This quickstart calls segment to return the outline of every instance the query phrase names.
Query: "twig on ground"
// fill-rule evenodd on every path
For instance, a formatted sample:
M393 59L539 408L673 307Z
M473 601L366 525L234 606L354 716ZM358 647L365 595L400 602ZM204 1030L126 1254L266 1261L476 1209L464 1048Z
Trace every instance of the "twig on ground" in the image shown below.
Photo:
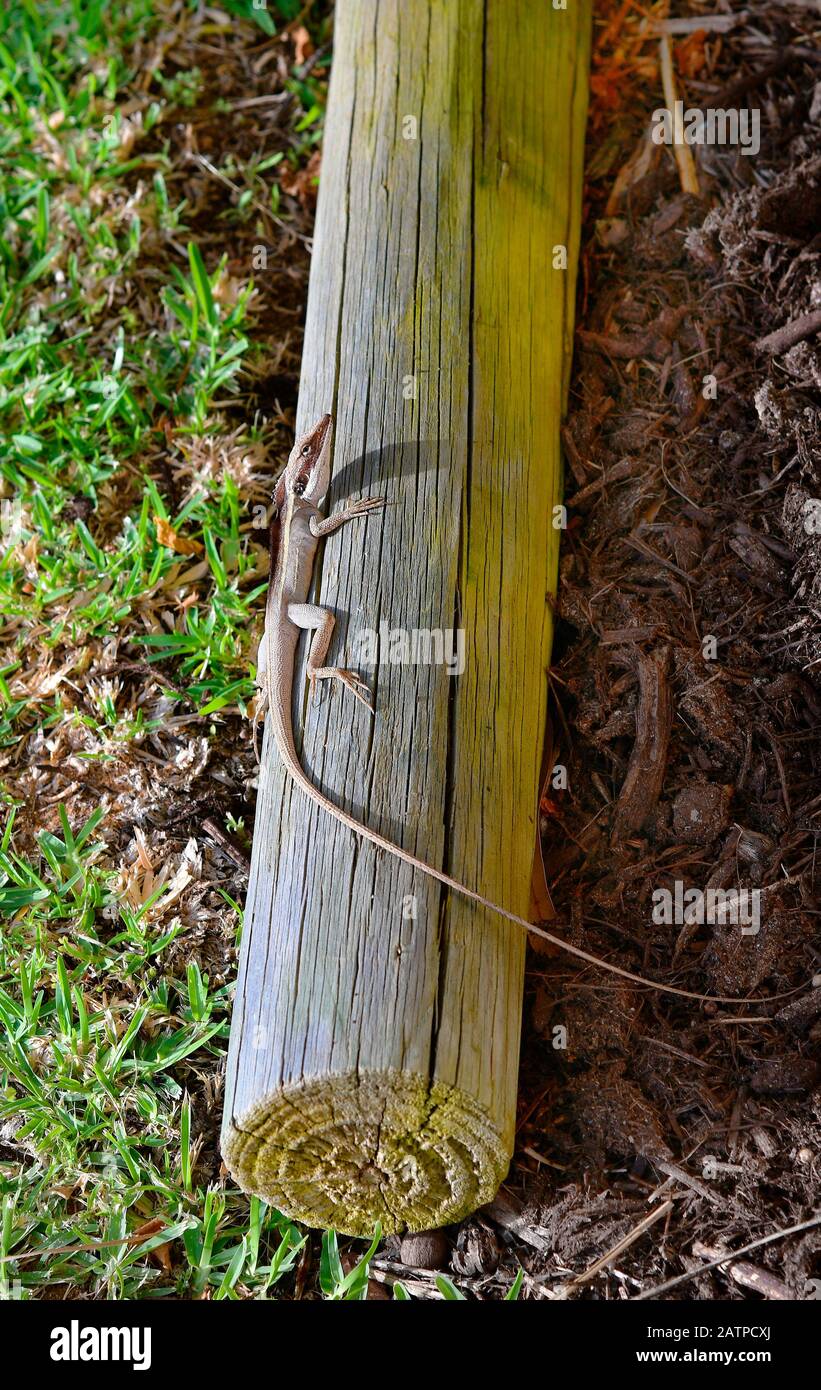
M651 1212L641 1221L624 1237L604 1255L586 1270L571 1281L569 1287L574 1288L591 1279L613 1260L623 1253L653 1225L659 1220L669 1214L673 1209L673 1201L668 1199L660 1206Z
M645 1301L659 1296L707 1272L711 1269L723 1266L754 1250L776 1242L787 1237L821 1226L821 1213L809 1220L759 1238L735 1251L724 1254L700 1268L696 1268L652 1288L643 1291L630 1301Z
M797 343L821 331L821 310L816 310L800 316L757 341L754 345L756 350L773 354L782 353Z
M675 139L676 124L675 119L676 103L678 99L669 37L665 34L661 39L659 45L661 75L665 101L673 123L673 149L678 169L681 188L683 192L700 196L700 187L695 162L689 146Z
M775 1275L746 1261L740 1261L736 1264L728 1267L726 1271L734 1282L743 1287L754 1291L771 1300L782 1301L793 1301L793 1295L785 1283ZM711 1260L725 1258L727 1252L697 1240L693 1246L693 1255Z
M210 817L202 822L202 830L209 835L238 867L247 873L250 869L250 858L244 854L216 824Z

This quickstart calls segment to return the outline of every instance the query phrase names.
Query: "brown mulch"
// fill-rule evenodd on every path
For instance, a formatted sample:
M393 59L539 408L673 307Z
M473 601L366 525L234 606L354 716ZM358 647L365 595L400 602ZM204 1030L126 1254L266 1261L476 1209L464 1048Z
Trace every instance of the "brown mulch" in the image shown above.
M755 158L721 146L699 152L700 197L682 193L670 149L649 145L642 124L663 101L641 17L601 6L594 66L577 354L565 434L569 523L564 539L552 684L556 761L567 767L568 790L548 788L542 804L544 854L559 927L575 944L664 983L763 1001L740 1007L682 1000L625 986L534 946L528 973L517 1158L498 1203L473 1223L516 1252L541 1296L559 1296L666 1199L673 1204L663 1219L578 1290L581 1297L626 1298L705 1263L710 1257L814 1216L821 1186L821 989L809 987L819 972L821 645L821 421L818 322L821 246L821 77L806 8L758 3L732 32L673 38L676 68L684 105L743 105L761 109L761 151ZM770 1244L750 1258L760 1278L713 1269L670 1293L672 1298L801 1298L821 1269L821 1229ZM757 935L728 924L665 925L653 919L654 892L690 887L759 889L761 921ZM626 166L624 196L613 199L614 174Z

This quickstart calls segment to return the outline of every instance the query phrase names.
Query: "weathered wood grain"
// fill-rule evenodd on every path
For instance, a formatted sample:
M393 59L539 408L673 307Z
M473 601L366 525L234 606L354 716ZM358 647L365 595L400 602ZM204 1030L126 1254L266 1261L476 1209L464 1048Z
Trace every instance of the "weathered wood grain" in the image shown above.
M299 407L299 429L330 409L337 420L331 506L360 493L384 494L392 504L381 518L348 526L326 544L316 592L339 617L330 659L362 670L375 692L376 718L343 693L327 693L309 709L301 678L293 706L305 766L325 792L400 844L520 914L528 907L559 533L551 523L560 484L559 432L570 352L590 28L590 0L569 0L565 11L521 0L339 0ZM513 1146L525 935L352 836L291 787L266 739L227 1079L223 1153L238 1182L294 1217L352 1234L441 1226L491 1198L506 1171ZM442 664L392 664L385 640L370 670L363 631L462 629L465 670L455 679ZM553 247L568 247L569 269L553 269Z

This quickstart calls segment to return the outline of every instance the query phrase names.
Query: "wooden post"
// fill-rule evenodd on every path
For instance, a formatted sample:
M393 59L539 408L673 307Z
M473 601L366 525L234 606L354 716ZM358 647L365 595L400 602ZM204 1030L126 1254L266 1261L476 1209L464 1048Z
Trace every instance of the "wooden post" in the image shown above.
M526 0L339 0L297 423L302 430L329 409L336 422L331 508L360 493L384 494L391 504L382 517L352 524L327 541L318 582L319 599L339 616L330 659L360 669L375 691L375 719L344 692L323 691L319 705L308 707L301 674L293 704L304 764L315 783L371 826L521 915L528 912L558 548L554 514L560 487L559 429L570 357L589 53L590 0L567 0L566 10ZM266 738L227 1079L222 1153L238 1182L292 1217L350 1234L427 1229L457 1220L494 1196L513 1149L525 934L357 839L291 785ZM415 658L447 655L452 631L463 634L463 670Z

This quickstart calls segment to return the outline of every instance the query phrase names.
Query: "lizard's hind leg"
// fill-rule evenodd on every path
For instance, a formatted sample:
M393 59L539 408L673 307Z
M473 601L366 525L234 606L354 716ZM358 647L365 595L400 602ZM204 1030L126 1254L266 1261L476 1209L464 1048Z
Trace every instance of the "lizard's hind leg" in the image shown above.
M288 609L288 617L295 626L313 633L307 664L307 674L312 693L316 694L316 682L330 678L338 680L373 713L369 688L356 673L349 669L324 665L335 624L335 617L331 611L316 605L291 603Z

